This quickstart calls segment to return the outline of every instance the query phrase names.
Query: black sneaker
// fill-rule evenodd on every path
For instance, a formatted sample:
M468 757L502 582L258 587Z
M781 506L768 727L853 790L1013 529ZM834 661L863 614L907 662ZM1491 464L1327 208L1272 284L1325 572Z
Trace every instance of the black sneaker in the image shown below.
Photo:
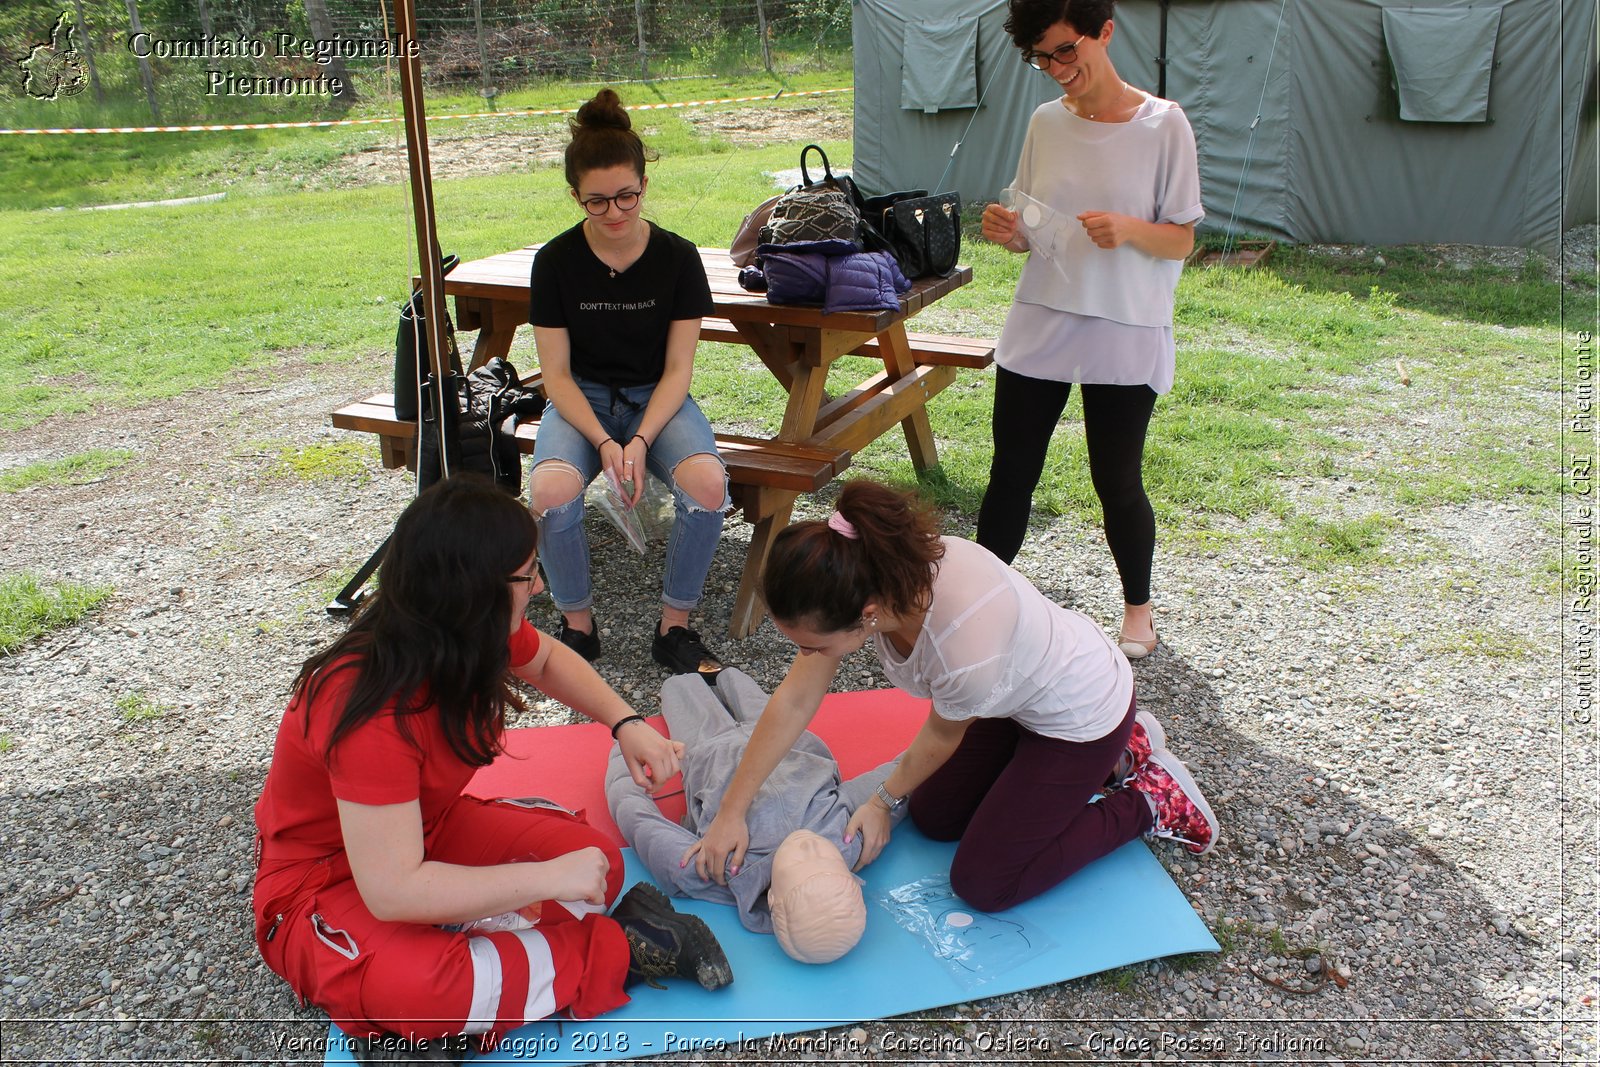
M474 1039L463 1034L431 1039L407 1039L396 1034L386 1033L372 1037L351 1039L353 1058L360 1064L406 1065L413 1064L462 1064L474 1043Z
M631 955L626 985L643 981L656 988L666 988L657 979L673 977L693 978L708 991L724 987L733 981L731 967L722 949L705 923L697 917L676 912L666 896L648 883L638 883L614 907L611 917L623 928Z
M659 633L659 623L652 645L652 655L656 662L675 674L699 674L710 684L722 670L724 666L706 647L696 631L680 626L671 626L665 634Z
M591 622L594 629L590 632L577 631L569 627L563 615L557 635L561 642L580 654L586 661L593 662L601 656L601 646L598 634L598 622Z

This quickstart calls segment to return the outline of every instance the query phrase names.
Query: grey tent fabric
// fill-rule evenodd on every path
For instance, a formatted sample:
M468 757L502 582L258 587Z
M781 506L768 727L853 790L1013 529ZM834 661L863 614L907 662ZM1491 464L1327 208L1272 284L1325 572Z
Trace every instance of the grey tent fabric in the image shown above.
M1499 7L1476 8L1385 8L1382 13L1384 38L1393 67L1402 121L1474 123L1488 121L1490 88L1501 13Z
M970 14L942 20L913 23L905 28L901 108L931 112L946 109L973 108L978 104L976 65L978 19Z
M1110 51L1122 77L1154 93L1165 61L1166 95L1184 106L1197 139L1206 231L1345 243L1468 242L1554 249L1564 228L1596 220L1596 0L1429 0L1429 11L1499 13L1488 122L1419 122L1402 119L1384 27L1385 12L1413 6L1403 0L1119 0ZM856 78L854 174L870 192L933 186L943 172L953 144L962 141L943 188L958 190L970 206L994 199L1013 177L1029 113L1061 94L1053 80L1026 67L1003 29L1004 0L853 0ZM968 133L972 110L926 112L902 110L902 57L908 24L964 14L978 18L977 79L983 99ZM1433 51L1464 67L1459 44L1441 38Z

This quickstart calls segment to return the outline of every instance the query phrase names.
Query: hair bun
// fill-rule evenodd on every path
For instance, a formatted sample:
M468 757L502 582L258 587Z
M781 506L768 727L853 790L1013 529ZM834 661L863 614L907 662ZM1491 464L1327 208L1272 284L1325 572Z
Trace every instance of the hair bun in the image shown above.
M575 134L586 129L609 128L631 130L631 118L616 92L606 87L579 108L572 129Z

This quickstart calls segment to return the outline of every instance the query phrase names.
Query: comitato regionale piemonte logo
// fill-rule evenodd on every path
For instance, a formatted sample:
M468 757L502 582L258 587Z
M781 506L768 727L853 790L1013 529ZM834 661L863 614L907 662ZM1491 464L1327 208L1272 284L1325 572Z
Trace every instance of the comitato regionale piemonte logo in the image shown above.
M63 11L51 32L49 42L34 45L26 58L17 61L24 73L24 91L31 97L42 100L57 100L75 95L83 91L86 85L86 77L81 55L72 46L73 25L70 11Z

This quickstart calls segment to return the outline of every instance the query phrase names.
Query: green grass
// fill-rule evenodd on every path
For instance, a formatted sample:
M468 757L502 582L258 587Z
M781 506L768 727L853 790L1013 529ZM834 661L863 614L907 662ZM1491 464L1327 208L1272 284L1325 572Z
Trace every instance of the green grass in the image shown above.
M1374 562L1383 556L1389 531L1396 525L1393 517L1377 514L1371 514L1358 519L1322 519L1307 515L1292 515L1278 535L1279 544L1289 555L1314 569L1331 565L1349 563L1362 564Z
M322 443L301 447L286 447L279 449L278 458L266 469L269 476L290 477L309 482L352 479L362 483L370 477L375 467L378 452L369 440L334 443Z
M96 481L107 473L127 462L133 455L132 451L121 449L93 449L52 460L38 461L5 471L0 471L0 492L15 492L37 485L81 485Z
M70 582L43 584L33 574L21 573L0 577L0 653L10 653L31 640L53 630L73 624L104 602L112 593L111 587Z
M171 708L153 700L143 693L135 691L123 694L113 702L123 720L128 723L140 723L162 718Z
M1384 248L1384 260L1282 246L1263 269L1185 271L1174 312L1180 361L1174 390L1159 401L1146 447L1145 476L1165 544L1196 550L1245 539L1319 569L1381 566L1415 550L1412 540L1432 522L1431 509L1485 502L1553 503L1562 483L1551 412L1560 362L1560 287L1533 258L1513 268L1446 264L1429 248ZM416 256L404 186L339 186L332 164L365 148L397 145L399 130L385 127L142 137L0 139L0 321L0 429L21 430L56 414L128 408L294 360L353 362L370 367L373 388L384 386L398 308ZM768 173L795 167L799 144L749 148L703 133L678 110L636 114L660 160L652 165L649 216L702 245L726 245L746 212L773 189ZM469 260L549 237L575 221L559 167L545 165L481 177L434 176L442 247ZM973 516L988 478L992 375L964 373L929 407L942 467L921 484L948 511ZM915 328L994 337L1002 325L1023 261L977 237L978 205L969 205L962 256L976 279L917 318ZM782 418L784 394L770 374L752 374L748 349L706 344L698 352L695 393L716 426L771 433ZM725 76L621 86L630 104L847 86L849 67L792 55L777 76L742 74L730 53ZM1097 527L1100 509L1088 477L1079 400L1075 395L1055 436L1035 503L1040 515ZM352 478L373 467L369 445L339 443L279 455L273 473L300 478ZM892 431L854 457L852 475L917 482L899 434ZM501 110L574 107L594 85L531 84L500 96ZM45 212L37 208L208 193L226 186L226 200L183 207L109 212ZM433 136L471 136L561 124L557 117L434 122ZM466 89L429 95L436 116L482 110L483 101ZM829 380L835 394L863 376L867 363L842 359ZM853 98L843 95L766 105L850 109ZM395 114L398 105L374 91L357 114ZM94 475L21 468L10 476L53 480ZM823 143L836 166L850 165L850 143ZM1361 493L1355 516L1333 506L1351 486ZM512 358L532 362L526 330ZM735 46L708 39L700 65L718 48ZM38 279L49 279L49 300L38 300Z

